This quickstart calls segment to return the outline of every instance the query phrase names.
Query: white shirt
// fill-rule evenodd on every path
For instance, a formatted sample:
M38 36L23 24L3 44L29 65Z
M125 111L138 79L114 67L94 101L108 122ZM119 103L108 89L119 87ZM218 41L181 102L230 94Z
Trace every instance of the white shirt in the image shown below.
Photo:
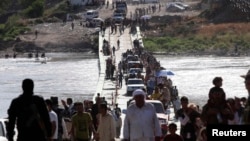
M162 134L159 122L157 117L156 112L153 105L149 103L145 103L143 107L141 108L139 108L134 104L128 107L125 118L124 123L123 133L124 139L137 140L141 138L148 139L153 138L156 136L161 136Z
M99 123L97 131L98 134L99 132L99 137L100 137L99 141L111 141L111 139L114 139L116 134L115 125L115 121L113 117L110 113L108 113L104 116L100 115L99 120L100 120Z
M54 122L56 123L56 128L53 136L51 137L54 139L58 139L58 118L56 113L52 110L48 112L50 113L49 114L51 123Z

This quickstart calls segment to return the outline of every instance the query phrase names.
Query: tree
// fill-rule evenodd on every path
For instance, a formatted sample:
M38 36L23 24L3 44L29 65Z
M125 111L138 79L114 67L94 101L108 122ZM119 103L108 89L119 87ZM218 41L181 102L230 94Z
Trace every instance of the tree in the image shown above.
M9 0L0 0L0 14L5 11L6 7L7 9L10 2Z
M44 0L34 0L36 1L32 0L26 0L28 1L33 1L31 5L30 3L29 5L24 11L24 13L27 17L34 18L42 16L44 11ZM25 0L21 0L24 1L25 1Z

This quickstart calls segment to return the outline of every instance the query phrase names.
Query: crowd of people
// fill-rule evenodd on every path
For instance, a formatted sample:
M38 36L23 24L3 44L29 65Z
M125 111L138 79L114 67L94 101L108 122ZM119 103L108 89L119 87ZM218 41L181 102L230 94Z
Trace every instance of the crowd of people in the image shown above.
M45 141L49 139L55 141L59 141L67 139L77 141L88 141L92 138L98 141L113 141L120 136L122 123L121 117L121 110L116 103L114 110L109 109L108 104L104 97L97 95L95 104L93 101L75 102L70 98L61 101L63 107L59 107L58 98L56 97L51 97L50 99L46 99L33 93L34 83L32 79L24 79L22 85L23 93L12 101L8 111L8 115L9 123L7 127L8 135L10 141L13 140L15 123L17 124L18 136L18 140L31 140L29 139ZM146 91L138 89L133 92L133 98L136 103L128 107L124 121L124 128L123 132L124 140L135 140L146 141L159 140L163 137L165 141L207 141L206 135L206 126L210 124L235 125L249 124L250 120L249 107L249 98L227 98L222 86L223 79L220 77L215 77L212 83L215 85L210 90L208 94L209 98L206 104L201 109L193 103L190 103L188 97L184 96L181 97L181 108L177 110L176 118L180 120L181 126L181 130L180 135L176 133L176 123L170 123L168 127L169 129L169 134L162 135L159 122L154 109L151 104L145 102L147 95ZM244 75L246 88L250 93L250 74ZM71 128L65 128L66 117L71 123ZM63 137L65 133L71 137L67 138Z
M165 141L207 141L207 126L212 125L242 125L249 124L250 118L249 97L239 97L235 96L234 98L228 97L223 89L223 78L219 76L215 77L212 82L214 86L209 90L207 103L200 106L190 102L189 98L185 96L181 96L180 101L180 107L175 109L175 119L180 121L180 134L176 134L176 123L169 123L169 130L168 134L164 135L160 135L157 131L159 130L158 125L151 125L149 124L145 125L142 123L157 123L154 121L147 121L151 119L157 120L150 117L153 116L148 113L144 115L142 111L146 110L150 111L145 102L145 99L149 99L158 100L162 101L164 105L169 105L172 98L170 86L172 85L171 79L164 77L158 78L152 73L162 69L159 62L152 56L142 51L142 53L140 56L146 70L145 82L153 81L152 84L154 86L147 85L147 89L143 91L138 90L142 97L137 98L139 94L134 91L133 98L136 104L127 108L128 111L133 115L133 119L130 117L131 115L127 113L125 117L124 124L124 138L126 139L143 141L146 140L159 140L158 138L159 136L163 137ZM242 76L245 80L245 86L249 95L250 91L250 73L246 74L248 75ZM151 132L152 127L157 128L153 130L156 132ZM144 132L147 136L143 136ZM147 119L142 118L147 116ZM135 136L134 132L138 133ZM139 126L142 129L138 129ZM154 139L151 137L156 137Z
M168 106L171 102L174 103L175 96L170 94L175 90L172 81L167 77L156 77L155 72L163 69L160 64L160 62L155 59L153 55L143 50L144 49L136 46L131 50L127 50L126 54L138 55L140 58L146 71L146 74L143 80L147 87L146 89L139 90L135 90L133 94L133 100L135 100L135 105L128 107L124 122L124 129L123 134L125 140L142 141L160 140L159 137L163 137L163 140L168 141L207 141L207 126L216 124L217 125L242 125L249 124L250 119L249 108L249 97L236 97L232 98L228 97L223 89L223 78L219 76L214 78L212 82L214 86L209 90L207 103L199 106L194 103L190 102L189 98L185 96L180 96L180 106L175 108L175 119L180 121L180 134L176 134L177 127L176 123L169 123L169 132L165 135L158 132L159 128L154 114L144 113L144 110L151 111L144 99L150 99L162 101L164 105ZM242 77L245 79L245 86L249 94L250 92L250 72L247 75ZM122 79L124 71L118 63L119 79ZM135 51L140 52L140 54L136 54ZM178 91L174 93L178 94ZM145 120L144 117L148 117ZM149 123L146 126L145 123ZM154 132L151 131L153 128Z
M17 134L17 141L25 141L30 140L45 141L47 140L56 141L70 140L75 141L89 141L94 138L97 141L113 141L120 136L120 132L122 124L121 117L121 110L118 106L118 104L111 110L109 107L107 102L104 97L100 97L100 94L97 95L95 103L87 100L82 102L77 101L73 102L72 98L67 98L65 102L65 100L61 100L61 105L59 102L58 97L52 97L45 99L41 96L33 94L34 84L33 80L28 78L29 79L24 79L22 83L23 93L16 98L12 100L12 101L8 110L8 116L9 122L7 128L8 140L13 141L14 135ZM18 132L15 134L15 126Z
M180 101L180 107L176 102L179 93L169 77L155 77L155 72L163 69L160 64L153 55L145 51L139 46L125 52L129 54L137 53L145 69L145 78L143 75L143 80L147 89L136 89L131 96L135 103L129 106L127 109L124 121L121 118L121 108L116 104L114 109L110 109L107 101L98 94L94 101L73 101L72 97L61 101L60 105L57 97L52 97L46 100L41 96L35 95L33 91L34 87L34 83L32 79L24 79L22 83L23 93L12 101L8 110L8 116L9 122L7 128L8 140L13 141L13 135L18 134L18 141L25 141L29 140L44 141L48 140L59 141L65 140L80 141L89 141L93 139L97 141L114 141L123 134L123 141L158 141L162 140L167 141L207 141L206 127L211 124L230 125L241 125L250 123L250 73L244 76L245 82L245 86L248 92L248 96L240 98L227 98L225 91L223 89L223 77L215 77L213 81L214 87L212 87L208 93L208 99L206 104L200 107L194 103L190 102L189 98L185 96L181 96ZM171 103L174 106L175 118L180 121L180 134L177 133L177 123L168 123L168 134L163 134L161 130L159 120L156 115L156 112L153 106L145 101L146 99L161 100L166 109ZM123 78L122 65L118 66L119 86L122 87L122 82ZM105 56L111 54L107 41L104 41L103 52ZM110 73L107 78L113 78L114 73ZM16 125L18 133L13 132ZM107 60L107 63L112 64L111 60ZM122 123L124 123L123 130L121 132Z

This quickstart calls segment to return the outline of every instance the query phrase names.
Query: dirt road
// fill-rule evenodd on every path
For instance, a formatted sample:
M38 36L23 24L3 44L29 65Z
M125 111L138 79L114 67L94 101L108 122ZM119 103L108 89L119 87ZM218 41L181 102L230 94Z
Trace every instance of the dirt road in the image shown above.
M75 20L73 21L69 21L65 23L60 22L58 23L45 23L34 25L30 25L31 31L19 36L21 42L18 42L11 47L9 47L5 50L0 52L2 57L5 53L11 54L15 51L20 52L33 52L38 50L46 52L92 52L93 43L95 38L97 39L96 33L99 31L99 28L90 28L83 26L87 23L82 22L83 25L79 24L81 20ZM176 15L184 15L193 16L198 14L200 12L191 10L192 11L187 11L179 13L172 13L166 12L166 6L170 0L161 0L159 4L140 4L136 5L128 4L128 11L127 18L130 18L134 14L136 9L146 9L155 5L156 7L156 12L152 13L148 13L152 16ZM112 16L114 10L112 7L112 0L109 0L109 6L103 6L96 9L99 10L100 18L106 19ZM195 0L195 2L187 2L187 4L193 5L200 0ZM36 29L38 32L37 37L35 34ZM80 15L83 13L81 12L75 15ZM161 5L161 10L159 10L159 5ZM74 24L72 27L72 23ZM85 8L88 9L88 7Z

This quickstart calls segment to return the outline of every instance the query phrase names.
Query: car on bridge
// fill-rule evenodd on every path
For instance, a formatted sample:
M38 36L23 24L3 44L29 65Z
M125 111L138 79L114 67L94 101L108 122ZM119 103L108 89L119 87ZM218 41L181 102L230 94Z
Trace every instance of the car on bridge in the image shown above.
M127 13L127 3L124 1L117 1L116 4L116 9L121 10L125 10Z
M127 85L126 83L127 87L126 94L128 96L132 96L133 91L137 89L141 89L145 88L145 86L143 80L140 78L129 78L127 81Z
M128 61L127 65L126 69L127 68L126 72L129 72L130 68L138 68L142 71L140 72L143 72L143 64L139 61Z
M127 11L123 9L118 9L114 10L114 11L113 15L118 14L120 14L125 18L127 14Z
M124 14L120 13L115 13L112 15L112 19L115 24L119 24L118 25L123 23L124 18Z
M126 84L127 84L127 80L130 78L139 78L138 75L139 73L143 73L142 72L141 68L130 68L128 72L126 72L128 73L124 75Z

